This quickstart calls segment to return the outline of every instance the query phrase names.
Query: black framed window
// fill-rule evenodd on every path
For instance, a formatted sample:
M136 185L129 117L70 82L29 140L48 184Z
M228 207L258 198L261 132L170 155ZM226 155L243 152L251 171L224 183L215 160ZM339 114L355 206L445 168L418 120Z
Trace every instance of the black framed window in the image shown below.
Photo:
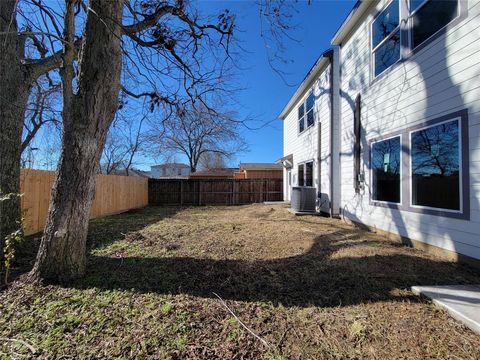
M411 23L412 21L411 30L412 48L415 48L424 42L458 16L458 0L426 1L412 0L410 1Z
M390 4L382 11L378 15L372 23L371 34L372 52L374 76L378 76L400 59L400 9L399 0L392 0Z
M401 136L397 136L392 138L372 143L371 150L372 182L372 200L394 203L401 203L401 188L400 184L401 172Z
M298 186L304 186L305 184L305 179L304 164L300 164L298 167Z
M308 161L310 162L303 163L298 165L298 186L313 186L313 161Z
M304 108L304 104L302 103L298 108L298 113L299 131L300 133L304 131L305 129Z
M457 211L461 210L461 147L459 119L454 120L449 121L416 131L411 132L410 136L411 160L411 201L412 205Z
M314 123L314 113L313 111L315 99L313 93L309 93L311 94L307 97L305 104L306 110L306 114L307 128L313 125Z
M302 133L306 129L310 127L314 124L314 109L315 97L312 91L303 102L299 105L298 110L299 133Z
M305 165L305 185L308 186L313 186L313 162L307 162Z

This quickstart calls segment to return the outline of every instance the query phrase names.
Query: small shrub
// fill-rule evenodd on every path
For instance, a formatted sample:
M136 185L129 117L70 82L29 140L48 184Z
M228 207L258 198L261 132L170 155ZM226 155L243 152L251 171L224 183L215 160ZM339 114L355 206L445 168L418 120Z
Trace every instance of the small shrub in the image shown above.
M8 283L8 280L13 260L15 256L15 250L19 243L23 240L24 236L23 225L22 227L23 218L18 223L18 229L11 233L6 236L3 240L3 245L0 253L1 257L0 259L3 267L5 271L4 277L4 281L5 287ZM16 194L12 193L6 194L0 194L0 202L9 201L17 197L21 197L21 194ZM0 245L2 245L2 241L0 241Z

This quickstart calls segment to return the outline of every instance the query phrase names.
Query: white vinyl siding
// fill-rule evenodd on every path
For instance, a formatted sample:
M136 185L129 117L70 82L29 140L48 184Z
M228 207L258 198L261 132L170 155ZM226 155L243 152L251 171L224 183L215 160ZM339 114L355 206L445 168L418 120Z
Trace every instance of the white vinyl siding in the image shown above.
M377 12L386 5L387 1L380 1L342 44L341 53L341 151L341 207L345 217L383 230L473 257L480 258L480 151L480 84L478 80L480 69L480 1L463 1L461 5L468 4L467 17L460 22L447 26L445 34L439 36L406 59L397 63L375 80L371 81L370 74L371 59L370 54L370 24ZM370 202L369 141L382 136L387 136L402 130L463 109L468 109L468 120L470 183L470 221L376 206ZM365 190L356 195L353 182L354 162L353 156L354 136L354 104L358 94L362 95L362 158L361 169L365 174Z
M313 186L320 188L321 195L320 202L323 211L328 211L329 207L330 191L329 175L330 157L330 103L330 64L324 68L305 93L293 107L287 115L283 122L284 130L284 156L293 154L292 181L292 186L297 186L298 182L298 164L304 163L313 159ZM312 90L315 97L314 110L314 123L312 127L306 128L300 135L298 132L298 106L305 102L306 98L310 93ZM318 134L319 128L321 139L321 151L320 164L318 157ZM318 176L318 168L319 164L321 173L319 180ZM284 170L284 182L288 173ZM286 187L284 187L284 196L286 196Z

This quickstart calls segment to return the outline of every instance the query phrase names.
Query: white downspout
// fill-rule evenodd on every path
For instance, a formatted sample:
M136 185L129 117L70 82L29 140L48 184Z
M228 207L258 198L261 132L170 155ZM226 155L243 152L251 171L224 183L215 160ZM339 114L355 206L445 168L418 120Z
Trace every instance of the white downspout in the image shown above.
M331 105L331 122L330 126L331 130L330 147L331 160L330 169L330 188L331 206L330 211L332 217L339 217L340 213L340 202L341 196L340 191L341 187L340 166L340 143L341 139L340 130L340 63L339 59L340 53L338 46L337 48L333 48L333 55L331 59L331 67L332 65L331 79L332 98Z
M321 193L321 123L322 122L317 119L317 153L316 162L317 194L317 201L318 213L322 212L321 211L322 204Z

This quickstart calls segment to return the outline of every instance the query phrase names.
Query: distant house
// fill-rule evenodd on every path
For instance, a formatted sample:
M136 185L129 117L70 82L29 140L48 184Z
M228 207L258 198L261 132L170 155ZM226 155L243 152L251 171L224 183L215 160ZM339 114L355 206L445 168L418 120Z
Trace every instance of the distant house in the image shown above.
M236 180L249 179L283 179L283 168L281 164L271 163L240 163L239 170L235 172L234 176Z
M187 178L190 173L190 166L182 163L167 163L151 166L151 178L159 179L164 178Z
M190 174L189 178L192 179L200 179L204 180L213 179L234 179L234 173L240 170L237 168L217 168L215 169L211 169L199 171Z

